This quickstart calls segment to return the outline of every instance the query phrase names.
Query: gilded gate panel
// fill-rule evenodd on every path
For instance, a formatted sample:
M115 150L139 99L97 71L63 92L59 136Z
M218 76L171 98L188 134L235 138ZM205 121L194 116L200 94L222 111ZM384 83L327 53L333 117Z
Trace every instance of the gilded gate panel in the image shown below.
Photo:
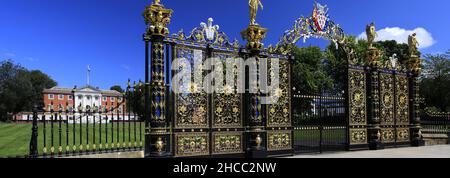
M271 130L273 131L267 131L267 146L268 144L267 150L270 151L287 150L292 149L292 132L289 130L281 130L277 131Z
M389 73L380 73L380 103L381 105L380 110L381 110L380 114L381 124L384 125L394 125L394 98L395 100L394 91L394 75Z
M396 75L396 117L397 121L396 125L409 125L409 89L408 87L409 85L407 76L403 75Z
M364 70L362 69L349 68L348 73L348 105L349 133L349 145L360 145L368 143L368 132L366 127L367 125L367 114L366 110L367 108L366 104L367 98L366 74Z
M367 142L367 129L363 128L351 128L350 130L349 128L349 133L350 145L355 145L366 144Z
M349 77L348 89L349 95L349 125L352 126L356 126L361 125L365 126L367 124L366 101L366 76L364 71L362 70L353 69L349 69L348 77Z
M192 132L190 133L175 133L175 156L179 157L192 156L196 156L209 155L209 134L204 132Z
M397 142L406 142L410 141L410 129L408 128L397 128Z
M278 100L273 102L276 104L271 104L267 106L268 108L267 110L268 114L267 123L267 127L289 127L292 125L291 121L290 112L291 112L290 108L291 96L289 74L290 76L289 60L279 59L279 74L280 72L279 81L279 87L274 90L275 95ZM269 75L268 80L270 85L272 75L276 75L270 66L271 63L269 61ZM274 58L270 60L275 60Z
M395 137L396 133L395 128L382 128L380 132L381 134L381 141L384 143L391 143L395 142Z
M213 52L213 57L219 59L224 64L222 69L225 82L223 81L224 86L220 88L221 92L215 92L213 95L213 104L212 108L213 112L213 128L228 128L241 127L243 126L242 119L241 102L242 104L242 95L237 92L238 74L239 69L237 65L233 65L233 70L232 74L227 74L226 64L226 60L234 60L238 57L236 53L230 52ZM234 83L230 84L226 84L226 75L234 75ZM218 67L217 65L213 67Z
M175 46L175 58L183 58L187 60L180 63L176 71L176 73L181 71L190 67L192 69L191 74L191 83L183 83L182 80L172 82L178 82L178 86L181 88L184 93L175 94L175 128L205 128L209 127L208 112L208 97L207 93L203 89L203 81L198 81L198 79L194 84L194 72L202 72L201 80L203 80L205 73L197 70L203 70L200 68L194 68L194 63L202 63L205 59L205 54L204 50L197 50L196 48L183 46Z
M241 132L213 132L212 136L213 144L213 154L226 154L239 153L243 153L243 133Z

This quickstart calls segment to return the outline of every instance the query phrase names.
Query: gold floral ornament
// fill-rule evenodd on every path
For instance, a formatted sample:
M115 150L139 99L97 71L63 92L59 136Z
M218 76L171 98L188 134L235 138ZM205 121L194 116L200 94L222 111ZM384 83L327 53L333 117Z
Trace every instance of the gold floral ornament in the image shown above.
M283 95L283 90L281 88L277 88L275 91L275 96L278 97L282 97Z
M154 0L156 1L152 4L146 7L143 13L143 15L145 22L148 27L147 28L147 35L149 35L154 36L152 35L161 36L165 36L170 33L167 27L171 20L171 16L173 12L171 9L166 9L161 3L160 5L160 0Z
M217 113L222 113L223 111L222 107L217 107L216 110Z
M226 95L230 95L233 94L234 90L233 92L233 88L229 85L225 85L223 89L223 93Z
M180 106L179 111L182 113L186 113L187 109L187 107L185 106Z

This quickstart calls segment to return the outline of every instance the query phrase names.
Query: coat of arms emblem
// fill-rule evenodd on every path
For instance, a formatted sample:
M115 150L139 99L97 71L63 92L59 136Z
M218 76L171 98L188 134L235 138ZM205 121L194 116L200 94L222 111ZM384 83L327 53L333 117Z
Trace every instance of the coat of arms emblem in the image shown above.
M328 9L326 5L322 5L318 3L315 3L312 17L314 22L314 24L318 31L325 31L328 25L329 18L328 15Z

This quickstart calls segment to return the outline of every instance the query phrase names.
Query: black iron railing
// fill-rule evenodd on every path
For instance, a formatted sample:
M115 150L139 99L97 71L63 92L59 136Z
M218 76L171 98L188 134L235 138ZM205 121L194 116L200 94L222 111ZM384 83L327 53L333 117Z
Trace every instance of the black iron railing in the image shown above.
M450 113L438 113L434 112L424 111L421 116L422 132L424 134L442 134L449 135L450 133Z
M144 120L141 101L143 93L143 86L140 81L138 85L128 86L126 91L123 95L124 100L109 109L100 107L84 108L80 106L76 109L72 108L67 104L66 109L57 111L53 110L45 111L35 107L32 113L28 118L32 118L32 134L30 142L30 148L29 157L60 157L75 156L79 155L143 150L144 144Z
M329 151L336 150L345 150L347 141L347 124L345 114L346 111L345 106L345 98L340 96L322 95L302 95L298 94L293 96L293 100L294 106L293 111L294 133L294 148L296 153Z

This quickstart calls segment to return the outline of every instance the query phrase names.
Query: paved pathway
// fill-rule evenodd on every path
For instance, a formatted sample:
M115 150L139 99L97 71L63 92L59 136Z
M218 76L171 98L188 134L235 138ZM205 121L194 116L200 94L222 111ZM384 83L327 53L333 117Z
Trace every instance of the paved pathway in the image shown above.
M436 146L413 147L399 148L391 148L382 150L378 150L372 151L373 150L361 151L337 152L332 153L314 154L305 154L297 155L290 158L450 158L450 145L438 145Z

